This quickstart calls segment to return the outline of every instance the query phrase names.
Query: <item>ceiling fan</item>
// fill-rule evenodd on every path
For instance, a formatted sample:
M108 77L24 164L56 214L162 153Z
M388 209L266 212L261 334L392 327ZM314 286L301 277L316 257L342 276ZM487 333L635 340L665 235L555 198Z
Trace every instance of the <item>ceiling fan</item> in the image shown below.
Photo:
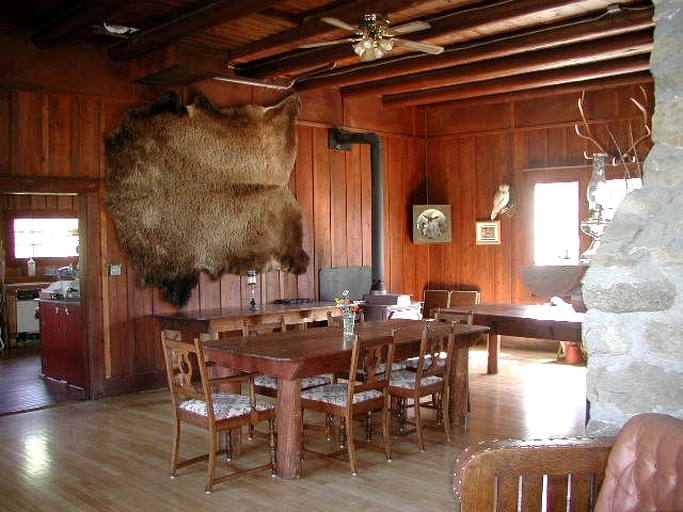
M370 13L363 16L356 27L338 19L326 17L320 20L337 27L354 33L345 39L308 44L300 47L305 48L312 48L335 45L350 42L356 54L365 62L373 61L382 57L396 46L436 55L444 51L443 47L427 43L412 41L396 37L403 34L425 30L431 27L429 23L422 21L415 21L406 23L393 28L389 28L390 22L385 15L377 13Z

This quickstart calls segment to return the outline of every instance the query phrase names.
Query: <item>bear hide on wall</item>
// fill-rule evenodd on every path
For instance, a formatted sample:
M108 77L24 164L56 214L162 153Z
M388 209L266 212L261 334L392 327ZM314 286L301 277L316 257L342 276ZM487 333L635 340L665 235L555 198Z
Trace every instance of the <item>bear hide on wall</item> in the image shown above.
M306 271L309 259L302 247L303 232L300 208L288 187L289 177L296 158L297 146L295 123L301 107L300 99L294 94L273 107L250 105L216 109L204 95L198 95L191 105L184 105L177 93L171 92L147 108L131 110L106 140L107 171L105 205L113 217L122 245L145 284L162 289L167 300L180 307L186 304L203 270L215 279L225 272L242 274L251 269L261 272L277 269L299 274Z

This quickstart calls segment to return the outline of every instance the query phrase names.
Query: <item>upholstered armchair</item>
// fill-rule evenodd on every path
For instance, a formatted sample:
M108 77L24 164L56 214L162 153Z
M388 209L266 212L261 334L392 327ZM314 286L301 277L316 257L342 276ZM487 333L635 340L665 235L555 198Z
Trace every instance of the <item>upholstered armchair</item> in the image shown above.
M648 413L634 416L622 428L616 438L592 439L585 438L544 441L493 441L468 448L456 462L455 478L456 509L465 512L549 511L594 512L666 512L683 511L683 420L661 414Z

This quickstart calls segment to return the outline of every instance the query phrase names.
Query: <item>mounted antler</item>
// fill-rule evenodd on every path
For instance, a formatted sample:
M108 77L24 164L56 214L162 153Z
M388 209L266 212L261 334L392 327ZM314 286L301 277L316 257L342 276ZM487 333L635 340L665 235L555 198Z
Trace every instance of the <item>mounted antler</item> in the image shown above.
M591 131L585 115L583 107L583 103L585 95L585 89L577 102L578 109L586 131L586 135L582 133L579 127L579 123L575 124L575 131L578 136L595 144L597 147L600 153L607 153L602 146L593 135ZM584 150L584 157L589 160L589 157Z
M643 97L643 103L640 102L632 97L628 99L639 109L643 117L644 134L639 138L633 142L633 135L630 125L629 128L629 132L631 144L627 150L623 154L624 158L632 151L635 153L636 148L639 143L651 136L651 129L649 125L649 119L647 107L648 103L648 98L645 89L641 86L638 87Z
M633 129L629 123L629 135L628 142L629 146L623 150L609 126L605 128L616 151L612 158L612 164L615 165L619 162L623 163L626 179L631 177L628 164L635 164L638 178L642 175L639 157L637 153L637 146L643 141L651 136L651 130L649 125L648 104L648 98L645 89L641 86L638 87L643 98L639 100L632 97L629 99L642 114L644 130L642 136L634 140ZM584 110L584 104L585 90L577 102L579 112L582 120L585 133L581 130L579 123L575 124L575 131L578 136L593 143L601 153L608 153L591 132ZM590 158L584 150L584 157L589 160Z

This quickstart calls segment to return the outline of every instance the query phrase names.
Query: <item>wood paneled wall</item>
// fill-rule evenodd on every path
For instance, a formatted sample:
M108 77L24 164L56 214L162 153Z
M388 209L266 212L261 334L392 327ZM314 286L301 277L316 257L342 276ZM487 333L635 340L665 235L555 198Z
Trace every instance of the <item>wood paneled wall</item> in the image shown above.
M512 96L499 101L462 102L425 108L428 198L431 203L450 203L452 207L454 229L452 244L431 245L429 251L429 286L435 288L473 288L482 291L482 301L521 303L540 300L531 296L519 277L519 266L532 264L532 188L534 181L570 176L580 181L580 190L585 190L590 174L590 165L582 154L595 152L595 148L575 133L574 124L582 121L576 104L583 90L564 88L533 96L525 95ZM606 129L611 130L623 150L627 147L629 126L637 136L642 130L643 118L628 98L641 98L640 86L644 87L649 99L648 109L652 112L654 100L651 82L615 86L605 83L585 88L585 111L593 133L611 155L617 151ZM475 221L490 219L493 198L499 183L512 182L518 194L518 204L514 217L501 216L501 245L475 245ZM641 163L652 142L648 140L638 147ZM588 238L582 234L582 251L589 245ZM620 168L608 168L609 172L620 174ZM582 218L587 215L583 204Z
M355 144L349 152L328 149L327 132L331 126L380 133L384 142L385 193L385 278L388 291L411 294L418 300L424 287L477 287L486 301L514 301L525 297L515 269L528 259L529 232L524 224L527 212L523 197L516 217L503 219L503 243L499 246L474 245L474 221L489 216L493 194L500 181L510 179L522 190L526 169L584 164L581 156L584 146L572 135L576 94L479 104L444 105L427 109L385 109L378 98L343 99L334 89L302 93L303 109L297 127L299 141L298 158L289 183L302 209L304 224L304 247L312 259L307 273L297 276L277 271L258 276L257 299L267 303L279 298L317 297L319 268L371 264L371 204L369 147ZM127 82L125 66L111 64L102 52L75 46L41 52L16 39L0 35L0 44L9 50L0 56L0 67L5 70L0 80L0 183L0 190L45 192L47 188L80 192L77 206L86 231L81 271L91 372L91 396L95 397L163 385L165 380L157 328L149 314L175 310L157 291L143 286L121 248L114 225L103 205L104 179L104 140L128 109L148 102L165 92L158 88ZM454 228L452 244L414 245L411 239L412 205L430 202L452 204ZM228 274L215 281L203 275L186 309L203 310L248 302L246 280ZM207 81L191 88L207 93L218 107L246 103L273 104L289 93ZM617 90L601 90L597 106L601 122L630 118L619 109L634 88L624 87ZM107 264L124 263L121 277L107 276ZM180 90L188 99L193 91Z
M163 385L165 379L157 327L149 315L156 312L176 310L155 290L143 286L120 246L116 230L102 203L105 175L104 140L129 108L139 106L164 93L153 87L127 84L120 66L110 66L101 55L79 47L39 51L8 38L8 46L15 52L0 83L0 178L27 191L44 191L45 183L65 183L59 191L68 191L68 183L92 180L98 183L96 194L83 192L77 203L80 214L87 218L87 269L82 274L82 287L88 324L88 342L91 365L91 395L95 397ZM344 102L335 90L303 94L303 109L297 128L299 143L298 158L289 183L301 206L304 222L304 247L312 259L307 273L297 276L282 272L272 272L259 276L256 299L267 303L279 298L317 297L319 268L371 264L371 206L369 146L355 145L349 152L328 149L328 129L333 126L381 133L384 145L387 268L384 273L389 290L420 296L427 273L426 250L411 245L410 203L425 200L425 146L422 115L412 109L384 111L376 98ZM185 310L202 310L246 303L249 299L245 279L228 274L215 281L203 275ZM218 107L246 103L273 104L289 93L208 81L180 91L188 98L197 90L207 93ZM71 59L79 59L80 80L62 73L64 64ZM123 263L123 276L107 276L108 264ZM32 62L29 68L18 66L19 61Z

